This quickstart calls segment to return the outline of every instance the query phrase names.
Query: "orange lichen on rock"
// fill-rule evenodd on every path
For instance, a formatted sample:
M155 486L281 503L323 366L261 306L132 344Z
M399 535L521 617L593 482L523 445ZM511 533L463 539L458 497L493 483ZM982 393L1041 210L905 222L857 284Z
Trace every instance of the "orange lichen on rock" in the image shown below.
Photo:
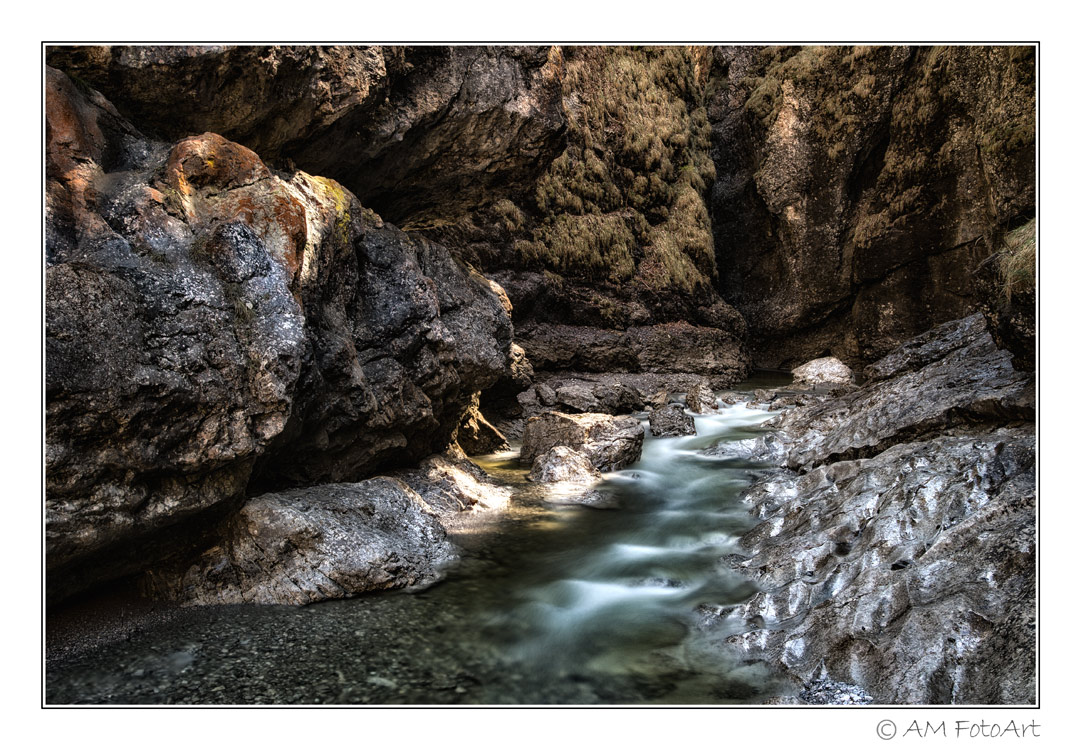
M205 133L184 139L173 147L166 164L166 182L184 196L190 196L194 190L206 187L224 189L235 189L272 176L269 171L254 151L214 133Z

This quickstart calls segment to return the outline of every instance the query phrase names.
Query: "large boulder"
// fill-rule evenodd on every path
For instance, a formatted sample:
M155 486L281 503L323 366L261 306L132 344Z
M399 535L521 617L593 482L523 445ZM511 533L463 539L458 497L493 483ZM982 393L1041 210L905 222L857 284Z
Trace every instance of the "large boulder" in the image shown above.
M686 413L681 405L677 403L672 403L651 412L649 416L650 431L653 436L658 437L696 435L696 430L693 417Z
M536 457L527 478L531 481L542 483L561 482L573 482L587 484L593 483L601 479L601 473L597 470L586 456L571 448L560 445L552 448Z
M687 389L685 399L687 407L690 411L699 414L709 414L717 412L717 396L712 389L702 383L695 383Z
M319 601L353 596L363 592L426 585L440 579L442 568L458 556L446 536L446 532L421 497L400 481L381 477L354 484L335 484L262 495L250 500L220 528L215 543L193 562L185 561L152 569L142 578L144 591L150 596L194 605L255 603L262 604L307 604Z
M792 373L794 385L805 385L816 386L824 384L851 384L855 382L854 374L845 364L835 357L826 357L813 360L793 369Z
M98 94L51 68L46 70L46 546L49 599L54 600L99 581L135 572L240 503L250 489L364 478L386 463L416 461L447 446L474 394L507 376L512 331L509 315L485 278L452 259L444 248L386 225L337 183L301 172L274 173L249 149L208 132L171 145L147 139Z
M557 446L567 446L585 455L593 466L602 471L615 471L640 459L645 430L635 418L627 416L615 417L605 414L566 414L558 412L547 412L531 419L527 422L523 433L520 460L530 466L537 457Z
M126 116L169 141L212 130L279 163L289 158L304 170L333 177L391 221L410 229L454 220L492 201L491 196L531 191L537 177L563 147L565 126L560 90L560 56L547 47L422 46L417 47L305 46L147 46L48 47L47 62L102 90Z

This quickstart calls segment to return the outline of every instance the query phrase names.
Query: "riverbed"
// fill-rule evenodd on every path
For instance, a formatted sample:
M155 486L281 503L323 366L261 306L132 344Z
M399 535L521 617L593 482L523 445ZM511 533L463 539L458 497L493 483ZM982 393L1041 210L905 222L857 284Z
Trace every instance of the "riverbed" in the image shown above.
M223 704L276 703L327 704L694 704L757 703L781 691L782 683L763 666L735 662L722 642L729 632L710 623L727 607L746 601L756 589L725 565L722 558L737 551L737 538L754 524L739 496L761 466L698 452L716 443L762 435L760 424L776 413L722 403L718 414L695 415L698 436L655 439L647 432L641 461L623 470L606 474L600 489L618 504L618 510L548 504L539 488L527 482L515 450L473 459L515 492L506 510L473 514L450 531L463 556L442 582L423 591L395 591L297 608L282 606L222 606L182 609L94 646L49 654L46 671L47 703L143 704L150 703Z

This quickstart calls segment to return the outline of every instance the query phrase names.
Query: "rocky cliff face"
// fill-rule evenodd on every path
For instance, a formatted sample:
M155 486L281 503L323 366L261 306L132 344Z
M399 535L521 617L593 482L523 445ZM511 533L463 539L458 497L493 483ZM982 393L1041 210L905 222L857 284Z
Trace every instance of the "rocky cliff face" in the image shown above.
M50 598L59 598L101 580L131 572L207 526L208 520L236 506L249 487L361 479L381 466L410 463L445 448L475 393L510 375L511 324L502 299L483 277L452 259L444 248L386 225L336 182L297 171L271 171L253 151L209 132L170 144L147 139L99 94L51 68L46 70L46 222L47 552Z
M714 49L709 110L713 125L716 172L711 201L720 293L746 317L758 365L788 366L830 353L852 364L869 363L919 331L975 311L980 301L972 275L997 246L1005 232L1035 215L1035 61L1031 47L886 47L768 48L739 47Z

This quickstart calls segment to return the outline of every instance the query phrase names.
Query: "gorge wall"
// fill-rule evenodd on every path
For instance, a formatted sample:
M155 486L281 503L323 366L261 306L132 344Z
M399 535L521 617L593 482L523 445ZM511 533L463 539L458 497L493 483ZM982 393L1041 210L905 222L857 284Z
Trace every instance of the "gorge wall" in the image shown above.
M1031 48L165 47L49 47L46 52L46 226L47 548L50 598L128 573L194 538L253 492L366 478L385 468L406 467L447 448L483 393L510 397L529 386L529 361L537 371L698 373L727 386L745 377L753 366L786 367L829 353L855 365L872 361L911 335L988 305L976 278L1008 232L1034 216L1035 63ZM1031 286L1016 295L1002 325L1022 331L1018 348L1032 345L1034 330L1008 323L1033 305Z

